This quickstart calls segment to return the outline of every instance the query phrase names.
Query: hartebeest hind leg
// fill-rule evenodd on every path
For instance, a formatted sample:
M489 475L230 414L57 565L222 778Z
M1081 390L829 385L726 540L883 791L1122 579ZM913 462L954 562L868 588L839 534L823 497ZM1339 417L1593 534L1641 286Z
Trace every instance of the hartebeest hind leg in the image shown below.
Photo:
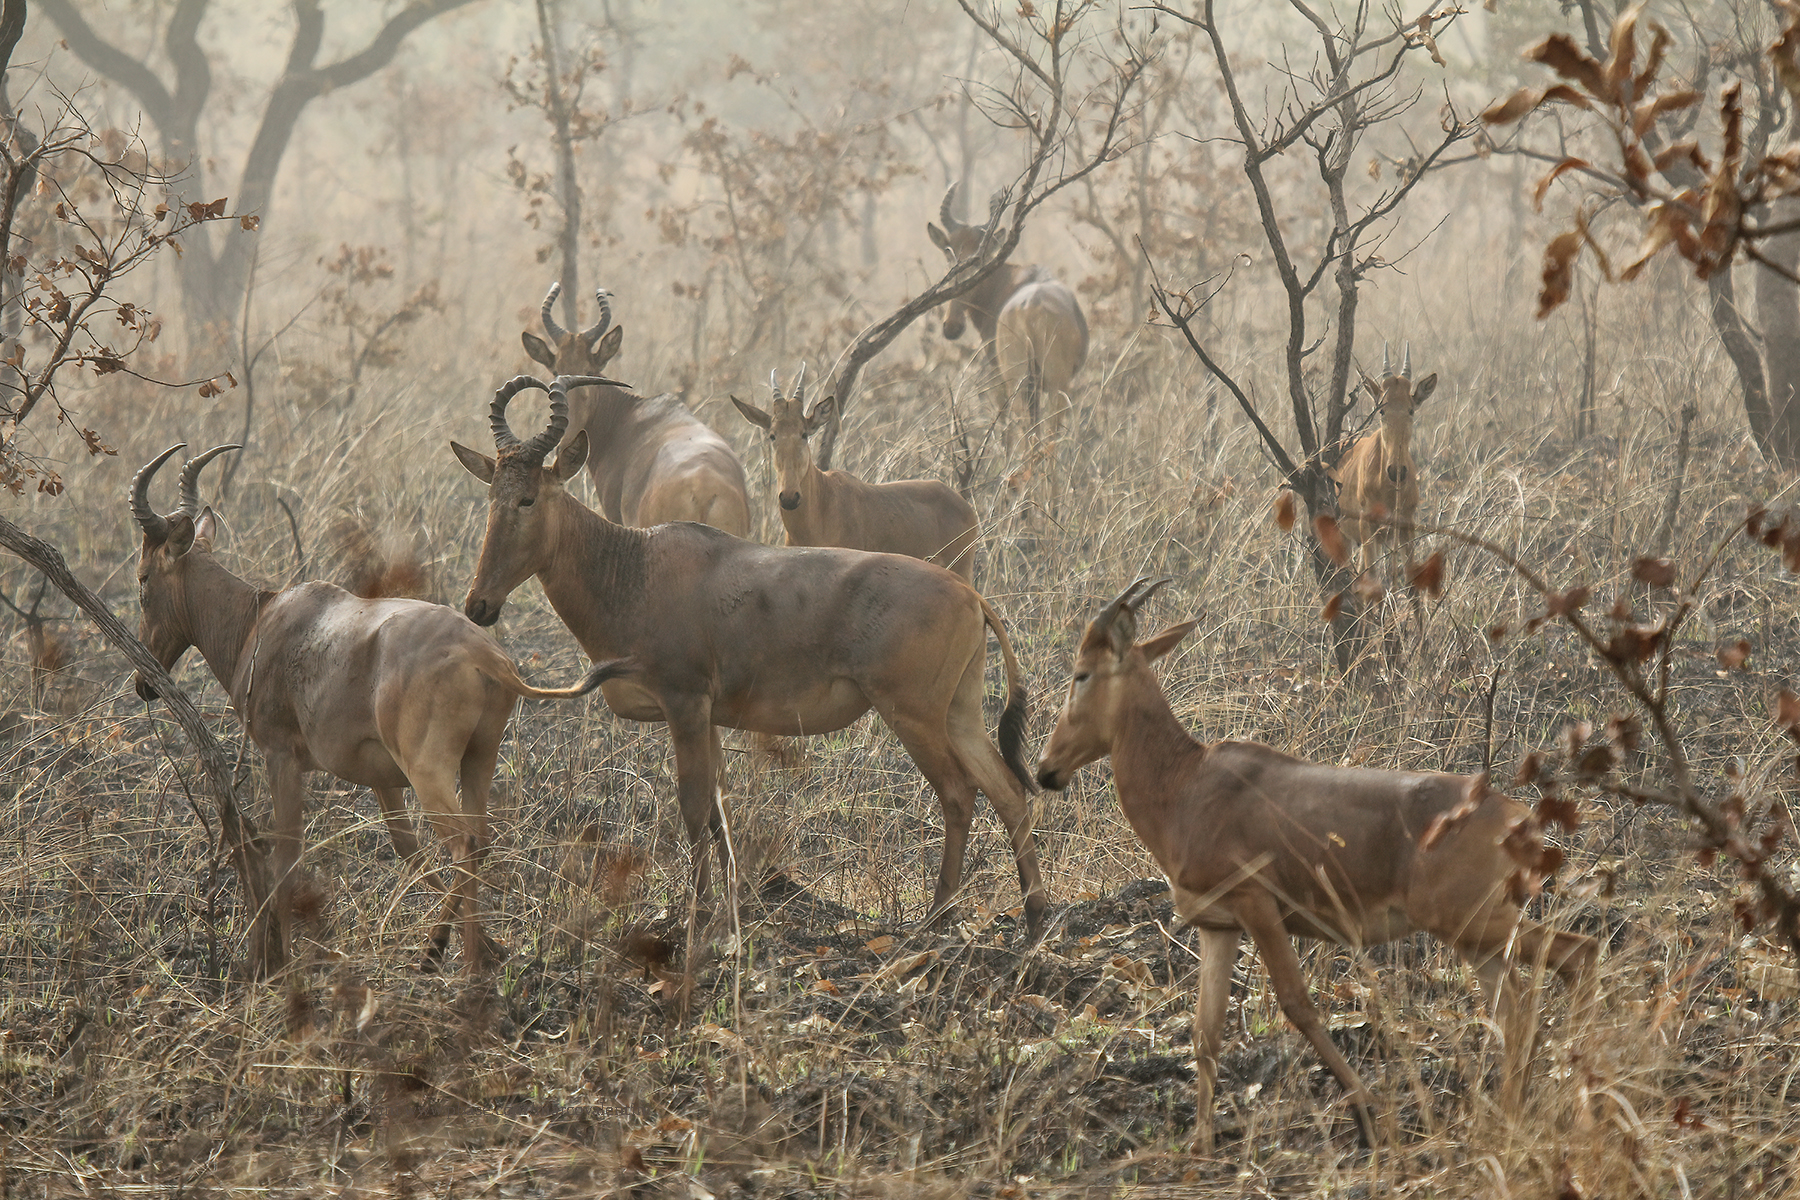
M953 749L976 786L987 796L1008 834L1022 891L1027 930L1034 939L1042 934L1048 902L1036 854L1030 798L988 736L982 718L983 658L977 658L966 669L950 706L947 728Z
M1554 931L1504 910L1489 915L1486 929L1465 932L1461 939L1451 939L1479 978L1503 1038L1501 1110L1513 1116L1521 1112L1541 1028L1536 993L1514 962L1535 973L1540 963L1554 971L1571 990L1575 1024L1585 1023L1592 997L1598 946L1591 937Z
M404 788L371 788L375 796L396 853L404 865L416 868L422 855L414 824L404 802Z

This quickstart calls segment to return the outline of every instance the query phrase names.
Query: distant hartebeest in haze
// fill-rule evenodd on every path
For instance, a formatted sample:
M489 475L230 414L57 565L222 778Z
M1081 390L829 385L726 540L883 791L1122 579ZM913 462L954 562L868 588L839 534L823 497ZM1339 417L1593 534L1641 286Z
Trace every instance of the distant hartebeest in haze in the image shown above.
M779 507L788 546L829 546L908 555L946 566L967 581L972 580L973 547L978 531L977 517L969 502L942 481L922 479L869 483L840 470L821 471L814 463L806 439L829 420L836 398L828 396L806 414L801 372L794 382L792 398L784 398L772 377L772 413L734 397L732 401L747 420L770 434L779 484Z
M1022 758L1027 696L1016 658L996 610L960 578L940 567L908 557L843 549L770 547L743 541L688 522L627 530L578 502L564 486L582 467L588 440L581 431L562 442L570 420L566 391L587 381L558 378L550 387L551 421L524 443L507 426L506 407L515 394L544 383L523 375L500 387L489 410L496 457L451 443L458 460L489 488L489 522L464 612L480 625L493 625L512 591L535 575L557 614L592 659L629 654L641 673L605 686L608 705L627 720L667 723L674 749L679 803L692 849L696 895L709 887L708 831L727 866L719 788L721 726L783 736L824 734L846 727L873 707L897 736L938 797L944 816L944 845L932 909L941 918L958 888L978 788L1007 827L1031 933L1041 934L1047 903L1033 842L1028 771ZM985 640L990 629L1000 645L1009 689L996 748L983 723Z
M1003 430L1006 409L1014 396L1022 397L1034 436L1042 418L1042 398L1050 398L1048 441L1054 439L1068 404L1068 386L1085 361L1089 342L1087 323L1073 291L1040 266L1024 266L1006 263L970 290L950 302L943 324L943 335L953 340L961 336L966 321L972 321L983 340L985 351L999 369L1004 392L1000 407ZM997 236L1002 209L996 204L986 225L970 225L953 216L958 185L952 183L940 205L941 229L928 221L928 234L952 265L975 258Z
M611 381L579 389L570 399L570 431L587 431L589 440L588 472L602 513L615 522L639 528L684 519L707 524L739 537L747 536L751 525L744 469L731 446L669 393L645 399ZM599 376L622 345L623 326L611 326L610 298L604 289L596 290L599 318L589 329L567 333L556 324L551 310L561 291L560 282L551 284L540 311L550 345L527 330L521 340L529 356L561 376Z
M466 968L473 973L485 966L487 944L476 906L477 871L487 843L486 805L504 730L518 697L567 698L582 695L630 668L619 661L599 663L572 689L539 689L526 684L493 639L452 608L410 599L363 599L332 584L314 581L271 593L233 575L211 555L215 516L200 504L196 480L207 461L236 446L218 446L186 462L180 475L180 506L166 517L155 512L146 496L152 475L183 446L178 443L145 466L133 480L129 507L144 536L138 573L141 607L140 639L167 669L196 646L264 756L273 798L272 863L277 889L273 902L281 957L287 956L295 869L303 848L306 772L321 770L374 791L397 854L416 865L420 848L402 796L410 784L455 863L444 879L445 903L426 950L427 965L440 960L459 915ZM141 676L135 690L147 702L157 695Z
M1413 522L1421 500L1412 448L1413 414L1433 392L1439 379L1435 373L1415 383L1411 379L1410 344L1406 345L1399 375L1392 374L1385 344L1380 382L1363 375L1361 385L1372 398L1382 427L1358 440L1339 463L1334 474L1340 485L1339 504L1341 527L1346 537L1361 547L1365 567L1377 543L1411 542Z

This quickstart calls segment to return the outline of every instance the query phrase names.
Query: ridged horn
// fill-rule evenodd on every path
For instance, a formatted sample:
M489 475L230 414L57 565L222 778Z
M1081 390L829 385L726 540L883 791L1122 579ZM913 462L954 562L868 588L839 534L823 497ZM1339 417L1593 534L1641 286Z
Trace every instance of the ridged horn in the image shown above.
M559 279L551 284L541 306L540 314L545 331L550 336L552 347L559 346L566 333L556 322L553 316L553 305L560 295L561 284Z
M521 442L511 429L506 417L506 409L511 400L519 391L529 389L547 390L547 385L533 376L520 375L506 382L498 389L490 406L490 425L497 451L503 451L522 446Z
M1406 380L1410 381L1412 377L1411 373L1412 369L1410 363L1410 343L1408 340L1404 345L1403 361L1401 371L1401 377Z
M804 376L807 365L802 361L798 369L793 386L792 399L800 406L800 410L804 415L805 409L803 396L804 382Z
M1134 623L1127 629L1134 632L1135 616L1138 609L1160 589L1174 580L1170 577L1153 580L1149 577L1140 577L1105 606L1095 619L1094 625L1101 630L1109 630L1122 615Z
M778 369L771 369L770 385L772 394L774 400L778 401L783 399L780 389L778 379Z
M939 217L946 233L954 233L965 227L964 223L957 220L953 214L953 210L957 193L960 186L960 181L953 181L949 186L940 204Z
M566 431L569 419L567 393L571 376L558 376L548 388L551 413L549 421L545 429L523 443L520 451L535 463L541 463L558 444Z
M214 447L190 459L184 464L179 479L179 491L180 503L177 511L186 515L191 519L198 517L201 505L198 489L198 480L201 470L213 459L224 453L243 448L238 444L229 444Z
M169 523L150 506L147 493L150 480L161 466L171 457L185 448L186 443L176 443L147 464L134 476L129 495L130 508L134 518L147 536L155 540L164 540L168 535Z
M1391 375L1391 371L1389 349L1389 344L1384 340L1384 345L1382 371L1382 375L1384 379Z
M599 310L596 323L588 329L579 335L590 352L599 339L611 325L612 315L610 300L610 294L605 288L597 288L595 294Z

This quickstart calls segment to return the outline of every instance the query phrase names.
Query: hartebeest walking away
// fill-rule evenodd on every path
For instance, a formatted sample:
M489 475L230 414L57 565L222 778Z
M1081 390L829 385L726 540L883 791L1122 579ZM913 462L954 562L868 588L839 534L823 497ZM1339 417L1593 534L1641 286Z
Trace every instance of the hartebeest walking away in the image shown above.
M942 327L945 338L959 339L968 321L973 323L1001 377L1003 389L1001 420L1004 432L1006 407L1015 396L1022 399L1034 437L1054 440L1066 410L1070 383L1085 361L1089 343L1087 322L1074 292L1042 267L1005 263L972 289L950 302ZM951 184L940 205L941 226L927 222L928 235L953 265L974 259L997 235L1002 208L993 204L987 224L973 225L955 219L954 212L958 184ZM1038 431L1046 399L1051 407L1046 431Z
M578 431L547 466L570 421L567 392L585 380L558 378L550 387L551 420L545 429L522 443L507 425L506 406L521 389L546 387L531 377L518 377L499 388L489 413L497 454L493 459L452 442L457 458L489 488L489 517L478 567L464 608L471 620L490 626L513 590L533 576L584 650L597 661L629 654L642 673L603 685L608 705L627 720L667 721L675 753L679 801L693 852L696 894L708 888L707 833L721 839L719 726L790 736L826 733L845 727L873 707L892 728L937 795L944 814L945 842L933 903L935 916L947 912L958 886L977 789L988 796L1012 841L1030 931L1040 932L1047 903L1033 841L1023 748L1026 694L1013 651L994 609L956 574L913 558L843 549L766 547L687 522L629 530L584 507L564 487L583 465L588 439ZM990 628L1000 644L1009 688L996 749L982 722L985 639Z
M740 537L749 535L750 513L744 470L732 446L669 393L643 399L615 381L601 380L579 389L570 399L570 430L587 432L589 441L588 470L602 514L614 522L639 528L683 519L700 522ZM611 326L610 297L604 289L595 291L600 315L588 330L563 331L553 318L553 306L562 288L553 282L541 306L541 318L551 344L525 330L521 340L528 355L560 376L598 377L622 346L623 326Z
M218 446L186 462L179 477L179 507L165 517L149 506L148 487L155 472L184 446L175 445L145 466L133 480L129 507L144 536L138 572L142 613L139 637L165 667L172 667L190 646L197 647L265 758L273 800L272 857L277 889L274 901L281 953L287 955L295 867L303 851L305 774L316 769L374 790L397 854L415 866L421 854L402 794L409 784L454 858L443 909L425 950L428 965L442 958L454 922L460 919L466 969L482 969L486 951L477 908L477 872L487 842L486 806L504 729L518 698L557 699L580 696L629 669L623 662L599 662L575 688L542 689L526 684L492 638L451 608L407 599L366 600L324 581L303 583L279 592L265 591L229 572L212 554L216 517L199 503L198 474L208 461L237 446ZM135 689L146 702L157 696L141 677Z
M747 421L769 433L778 480L778 504L788 546L830 546L907 555L943 565L967 581L972 580L974 543L978 534L977 516L969 502L942 481L922 479L869 483L841 470L821 471L814 463L806 439L829 422L836 398L828 396L809 413L805 412L803 369L794 382L792 397L784 398L772 377L772 410L766 411L733 396L732 401Z
M1361 547L1365 566L1377 545L1409 541L1420 498L1416 465L1412 450L1414 412L1434 391L1438 381L1435 372L1414 384L1411 377L1410 344L1406 345L1400 374L1392 374L1385 345L1380 382L1363 375L1361 384L1376 406L1381 428L1357 440L1333 472L1339 483L1340 525L1346 537Z
M1291 938L1304 937L1360 947L1428 931L1454 948L1481 980L1507 1039L1507 1104L1515 1108L1522 1095L1536 1029L1524 982L1507 958L1546 963L1573 986L1591 980L1598 950L1593 938L1551 930L1523 917L1509 885L1520 868L1501 843L1529 815L1524 806L1456 775L1319 766L1252 742L1199 743L1176 719L1150 666L1195 628L1192 621L1134 643L1137 611L1163 583L1139 580L1101 610L1082 636L1064 706L1038 768L1039 783L1060 791L1079 767L1110 755L1119 802L1132 827L1170 882L1177 914L1201 932L1203 951L1193 1036L1198 1065L1196 1151L1211 1147L1213 1091L1240 935L1252 936L1284 1012L1350 1093L1365 1140L1374 1141L1373 1096L1333 1043L1310 997Z

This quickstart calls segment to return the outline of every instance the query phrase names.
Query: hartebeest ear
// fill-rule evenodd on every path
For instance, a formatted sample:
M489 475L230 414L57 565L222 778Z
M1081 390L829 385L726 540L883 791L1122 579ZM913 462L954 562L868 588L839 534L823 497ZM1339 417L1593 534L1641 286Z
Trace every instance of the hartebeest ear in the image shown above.
M598 373L621 349L623 334L623 325L615 326L599 339L592 352L591 373Z
M1380 384L1366 373L1359 372L1361 385L1367 392L1372 402L1379 402L1382 394ZM1353 405L1355 398L1355 389L1351 391L1351 402Z
M952 248L947 235L934 223L928 222L927 226L929 238L936 246L947 253L951 252Z
M550 368L555 369L555 357L553 349L544 341L529 331L524 331L520 337L526 353L535 361Z
M559 480L565 484L577 474L585 463L589 453L589 441L586 429L581 429L569 441L564 444L558 454L552 471Z
M1166 654L1184 639L1197 625L1198 621L1188 621L1170 627L1138 644L1138 649L1142 651L1147 661L1155 661Z
M769 430L772 423L772 418L770 414L754 405L744 401L734 395L729 398L743 417L751 423L765 430Z
M1438 375L1434 372L1413 386L1412 403L1415 409L1431 395L1438 383Z
M803 420L803 437L808 437L828 423L835 409L835 396L827 396L816 404L810 414Z
M193 518L187 513L179 511L168 518L169 534L163 546L170 557L179 557L186 554L193 546L196 532Z
M492 484L496 466L495 460L452 440L449 445L457 459L463 464L468 471L485 484Z
M194 545L203 550L210 552L216 534L217 518L210 505L205 505L194 524L193 539Z

